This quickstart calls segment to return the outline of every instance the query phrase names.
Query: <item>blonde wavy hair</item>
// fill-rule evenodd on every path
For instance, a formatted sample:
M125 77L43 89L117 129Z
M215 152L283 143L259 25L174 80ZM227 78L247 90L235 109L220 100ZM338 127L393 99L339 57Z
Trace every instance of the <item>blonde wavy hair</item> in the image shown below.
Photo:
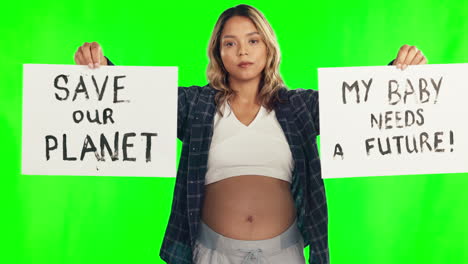
M217 106L217 110L222 117L222 113L220 107L235 95L235 91L230 88L228 81L229 74L223 64L220 53L220 45L221 35L225 24L232 16L243 16L249 18L256 27L266 45L267 51L267 60L266 65L262 73L262 77L260 82L258 98L259 102L270 112L273 108L276 101L279 101L278 93L281 88L285 86L279 72L280 56L279 46L274 32L264 16L260 11L251 6L242 4L228 9L223 12L218 19L212 33L208 48L209 63L207 70L207 77L211 87L219 91L215 97L215 102Z

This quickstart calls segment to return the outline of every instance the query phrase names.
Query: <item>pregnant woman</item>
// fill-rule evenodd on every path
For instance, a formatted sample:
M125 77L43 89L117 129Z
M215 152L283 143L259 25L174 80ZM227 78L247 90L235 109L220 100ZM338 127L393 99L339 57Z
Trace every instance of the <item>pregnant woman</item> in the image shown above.
M163 260L171 264L194 263L305 263L303 248L310 245L310 263L329 263L326 198L315 139L319 132L318 92L314 90L290 90L285 87L279 72L280 54L275 34L264 16L256 9L247 5L238 5L223 12L216 23L208 48L209 62L207 73L209 84L204 86L178 87L178 138L184 143L177 175L171 212L160 254ZM75 54L75 63L93 68L103 65L113 65L104 55L98 43L84 43ZM411 64L423 64L428 61L414 46L403 45L392 64L402 69Z

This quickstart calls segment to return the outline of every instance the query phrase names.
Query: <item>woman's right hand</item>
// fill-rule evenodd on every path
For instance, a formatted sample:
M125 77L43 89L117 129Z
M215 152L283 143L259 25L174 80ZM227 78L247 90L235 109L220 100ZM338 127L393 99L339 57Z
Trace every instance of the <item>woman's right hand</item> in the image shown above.
M92 43L85 42L82 46L79 47L75 54L74 59L76 64L81 65L87 65L91 68L97 68L101 65L107 65L107 59L104 57L101 46L96 42L92 42Z

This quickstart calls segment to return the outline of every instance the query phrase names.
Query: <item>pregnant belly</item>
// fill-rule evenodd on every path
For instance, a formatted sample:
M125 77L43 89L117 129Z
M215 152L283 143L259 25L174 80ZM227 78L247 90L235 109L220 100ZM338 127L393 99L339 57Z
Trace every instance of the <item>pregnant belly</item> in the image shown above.
M296 213L289 183L285 181L270 177L253 175L244 175L240 176L232 177L207 185L205 189L205 198L202 210L202 220L211 228L218 233L224 236L235 239L244 240L260 240L272 238L284 232L294 221Z

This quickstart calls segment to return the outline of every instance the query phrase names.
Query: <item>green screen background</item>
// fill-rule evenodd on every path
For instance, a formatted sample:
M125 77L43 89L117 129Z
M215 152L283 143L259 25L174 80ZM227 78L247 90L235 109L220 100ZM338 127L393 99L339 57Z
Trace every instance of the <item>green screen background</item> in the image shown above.
M206 50L211 31L217 18L224 9L242 3L235 1L208 1L204 3L173 1L48 1L4 3L1 17L0 68L1 179L0 184L2 240L1 263L102 263L160 263L159 250L169 215L175 178L56 176L21 176L21 141L22 63L74 64L73 56L77 48L85 42L98 41L106 54L116 65L179 66L179 86L206 85L205 70L208 62ZM317 88L317 67L385 65L396 56L399 47L404 44L415 45L422 50L432 64L468 62L468 42L467 1L368 1L291 1L274 3L270 1L243 1L260 9L272 25L278 37L283 57L280 71L289 88ZM329 236L331 263L363 264L412 263L468 263L468 173L460 174L414 175L336 179L325 180L329 212Z

